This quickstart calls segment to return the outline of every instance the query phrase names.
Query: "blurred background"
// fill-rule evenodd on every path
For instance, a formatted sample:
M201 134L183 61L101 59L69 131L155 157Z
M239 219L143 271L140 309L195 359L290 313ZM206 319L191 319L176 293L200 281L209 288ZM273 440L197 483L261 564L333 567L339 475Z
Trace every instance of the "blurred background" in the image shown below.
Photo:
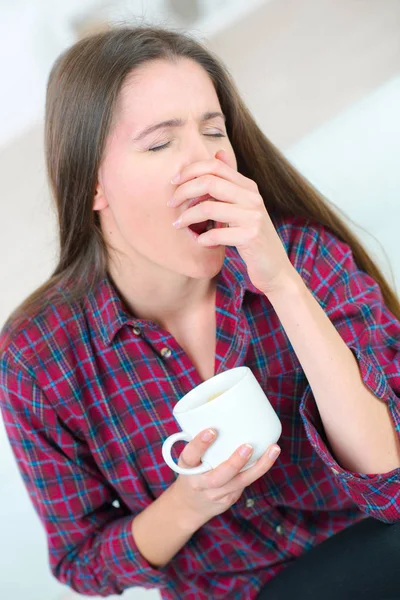
M43 121L46 81L53 62L62 51L86 33L100 29L107 23L147 23L187 30L219 55L230 70L244 99L264 132L311 182L349 218L352 227L378 262L391 283L398 291L400 279L400 254L398 248L400 212L400 0L155 0L141 1L67 0L1 0L0 5L0 171L2 220L0 242L0 327L11 310L50 275L57 258L55 218L46 180L43 151ZM44 532L30 502L15 464L0 417L0 599L5 600L69 600L80 597L57 582L49 572ZM161 598L156 590L131 589L122 595L129 600L153 600Z

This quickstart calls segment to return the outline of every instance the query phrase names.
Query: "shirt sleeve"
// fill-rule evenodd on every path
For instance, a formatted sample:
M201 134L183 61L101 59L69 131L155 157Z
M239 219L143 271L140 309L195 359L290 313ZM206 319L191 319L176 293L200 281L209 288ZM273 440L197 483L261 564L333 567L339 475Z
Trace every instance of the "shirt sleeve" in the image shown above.
M396 434L400 440L400 323L385 305L380 288L371 276L358 269L350 247L322 226L318 230L312 229L304 250L305 257L302 274L307 286L322 307L357 360L363 382L379 400L387 404ZM396 522L400 520L400 468L381 474L366 474L349 471L339 465L330 451L316 403L309 383L301 399L300 410L308 439L320 457L331 470L338 483L362 511L377 519L387 522Z
M4 352L0 365L0 404L7 434L25 485L35 509L46 531L51 572L60 582L83 594L107 596L113 594L120 594L129 587L161 588L165 584L167 567L163 569L155 569L143 558L135 544L131 531L133 515L127 508L114 506L116 495L101 475L89 453L86 444L60 420L29 372L13 363Z

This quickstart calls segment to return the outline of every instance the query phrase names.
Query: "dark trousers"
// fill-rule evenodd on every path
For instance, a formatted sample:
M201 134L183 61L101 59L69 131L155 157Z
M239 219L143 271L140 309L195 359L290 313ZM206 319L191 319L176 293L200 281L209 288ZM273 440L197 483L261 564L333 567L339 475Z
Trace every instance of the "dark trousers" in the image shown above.
M258 600L400 600L400 522L393 524L387 524L371 518L367 518L332 536L307 552L282 571L263 588L257 597Z

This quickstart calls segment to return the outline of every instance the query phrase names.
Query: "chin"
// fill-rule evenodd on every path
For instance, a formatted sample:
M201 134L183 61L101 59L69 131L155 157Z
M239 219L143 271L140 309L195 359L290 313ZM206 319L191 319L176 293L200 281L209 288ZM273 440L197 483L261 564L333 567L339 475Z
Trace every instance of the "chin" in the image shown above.
M199 247L201 252L196 256L191 256L189 260L185 261L185 265L182 266L181 272L189 277L200 279L206 278L211 279L215 277L221 270L224 262L226 250L225 246L217 246L219 247L211 248Z

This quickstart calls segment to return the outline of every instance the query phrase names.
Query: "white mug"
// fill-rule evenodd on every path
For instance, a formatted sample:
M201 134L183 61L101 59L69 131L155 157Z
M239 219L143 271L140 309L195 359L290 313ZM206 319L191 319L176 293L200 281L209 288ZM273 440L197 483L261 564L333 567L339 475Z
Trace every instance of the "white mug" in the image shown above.
M252 445L253 453L250 460L240 471L243 471L252 466L270 445L277 442L282 432L281 422L250 368L242 366L221 373L203 382L188 393L174 406L173 415L183 431L170 435L163 443L162 452L163 458L170 468L180 474L200 474L215 468L230 457L240 445L247 443ZM190 442L200 431L210 428L217 430L217 437L202 457L202 464L192 468L182 468L175 463L171 455L171 447L179 440Z

